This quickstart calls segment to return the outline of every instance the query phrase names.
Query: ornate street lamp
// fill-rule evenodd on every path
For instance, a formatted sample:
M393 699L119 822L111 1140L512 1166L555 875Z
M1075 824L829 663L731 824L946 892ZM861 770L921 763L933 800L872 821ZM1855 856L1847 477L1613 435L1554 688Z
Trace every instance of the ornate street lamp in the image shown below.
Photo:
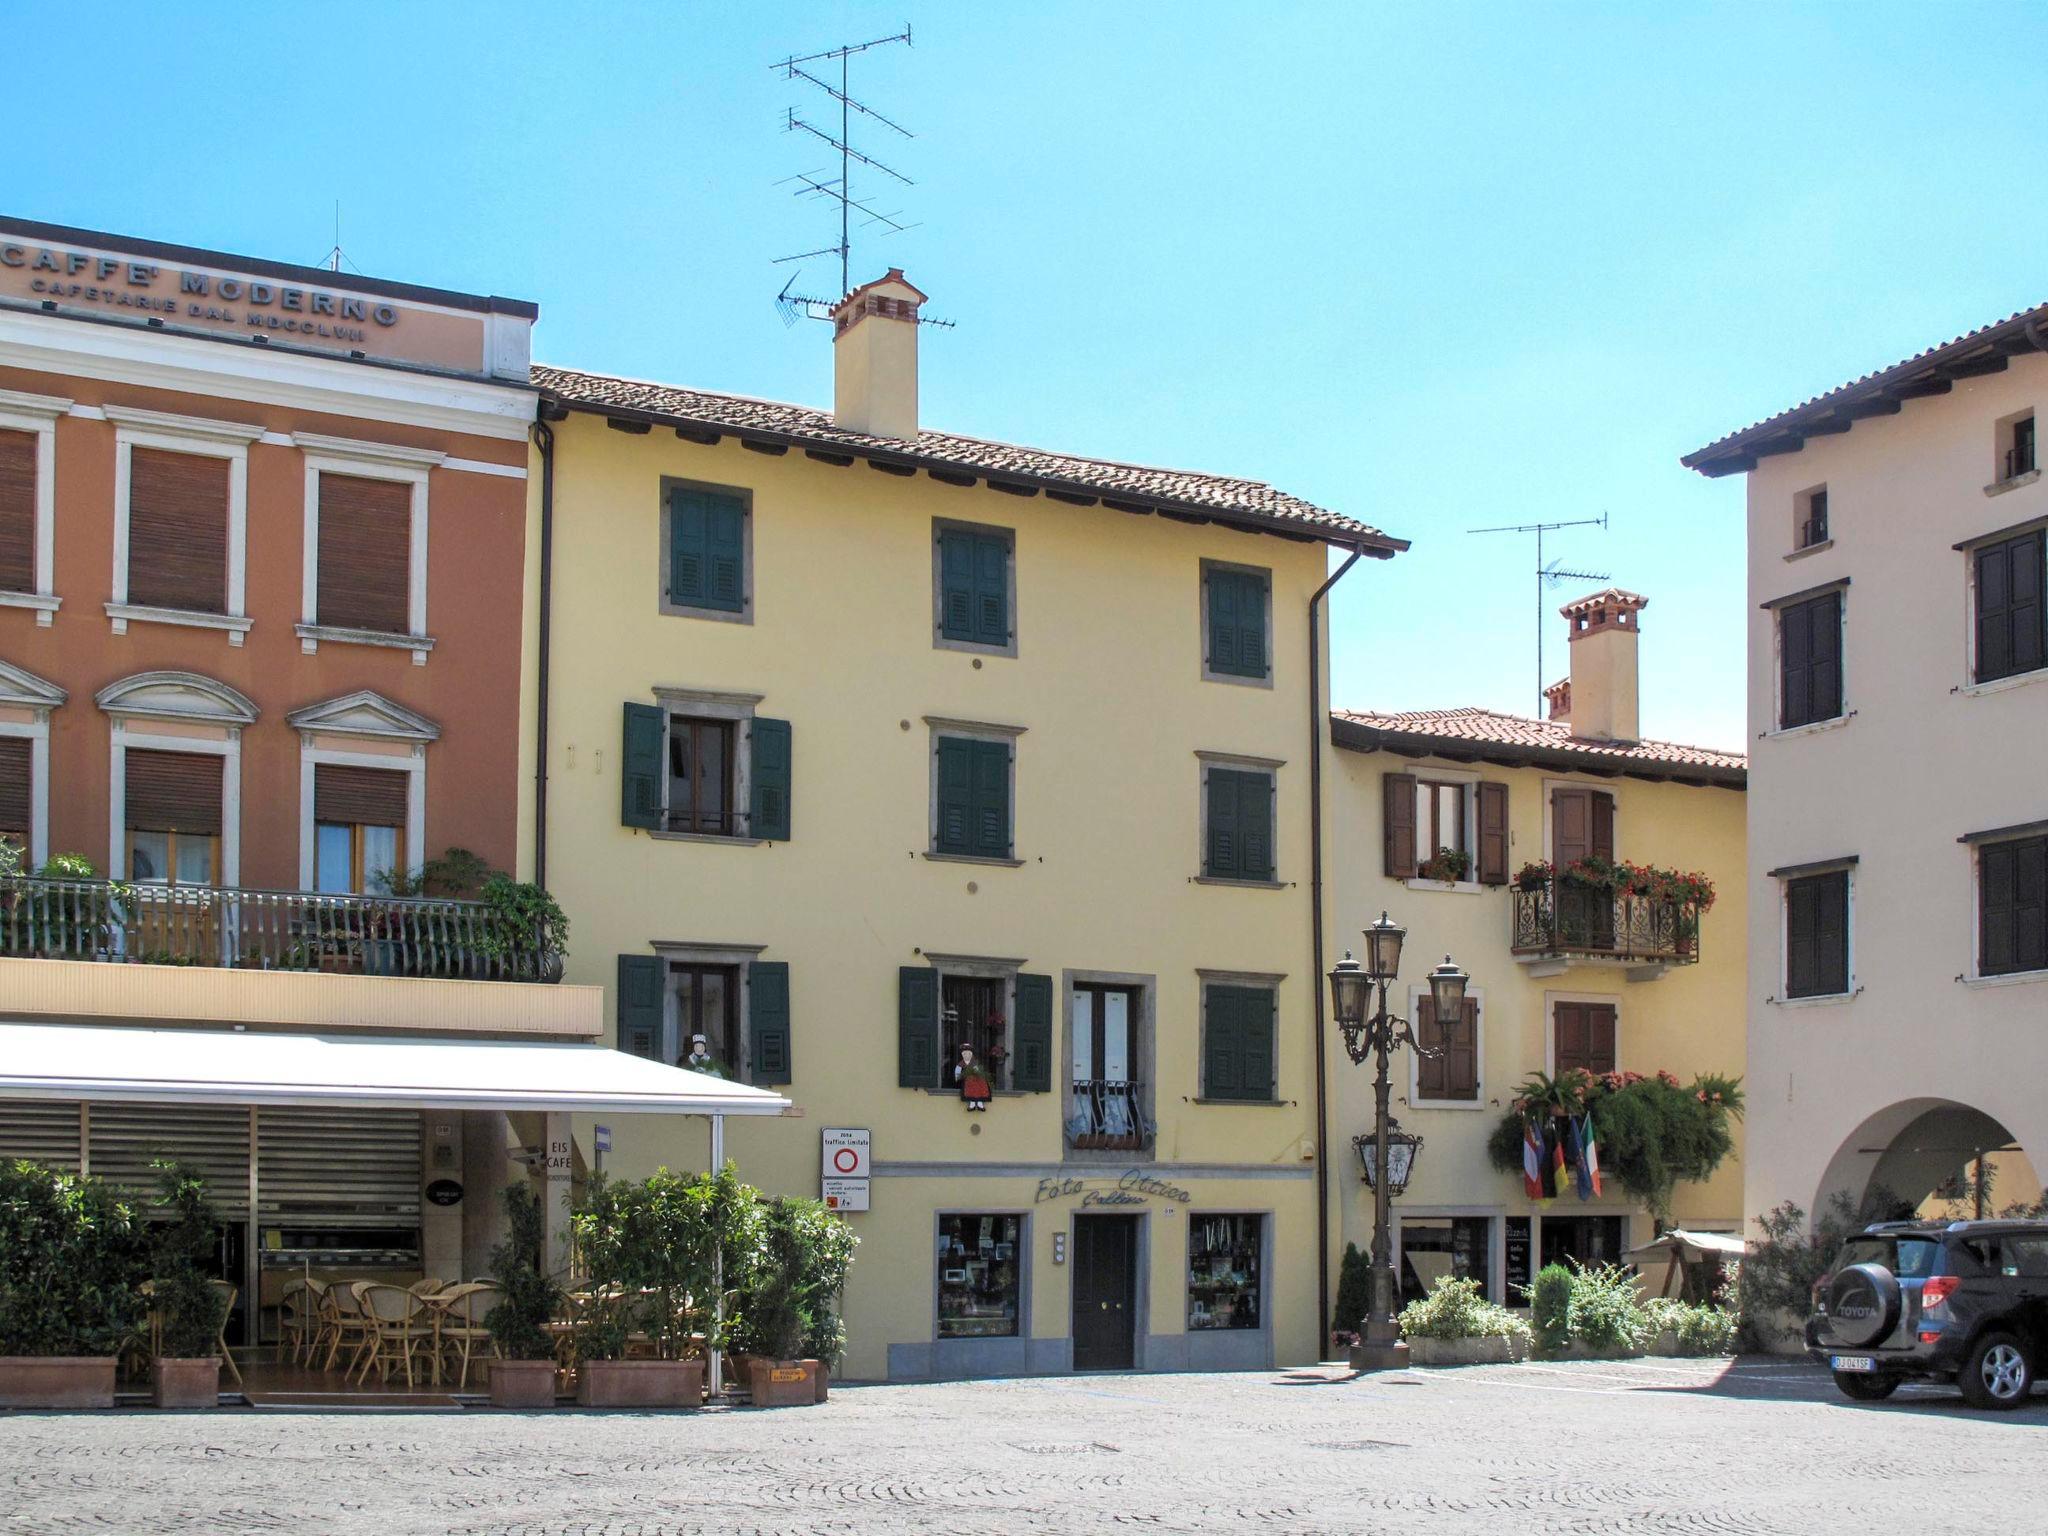
M1417 1041L1410 1022L1388 1013L1388 990L1397 975L1406 931L1385 913L1364 933L1366 961L1362 967L1348 952L1329 974L1333 1011L1351 1062L1376 1061L1374 1131L1353 1139L1374 1198L1370 1314L1363 1320L1360 1343L1351 1353L1351 1366L1360 1371L1404 1367L1409 1348L1400 1338L1393 1305L1395 1291L1391 1249L1391 1199L1405 1190L1423 1138L1400 1130L1390 1111L1390 1054L1404 1044L1425 1057L1440 1054ZM1469 976L1448 957L1427 976L1437 1020L1461 1019Z

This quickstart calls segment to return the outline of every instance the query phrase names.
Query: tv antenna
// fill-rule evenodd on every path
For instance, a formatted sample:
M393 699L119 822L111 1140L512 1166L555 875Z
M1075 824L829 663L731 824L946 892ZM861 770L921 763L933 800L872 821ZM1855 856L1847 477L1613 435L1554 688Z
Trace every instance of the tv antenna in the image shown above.
M354 269L355 263L347 258L341 246L340 233L340 207L338 199L334 206L334 242L327 255L323 257L320 264L337 274L341 273L343 261L348 261L348 265ZM355 268L359 274L361 268Z
M854 145L852 124L855 116L907 139L915 136L911 130L851 95L850 59L869 50L899 43L912 46L912 30L908 23L901 33L786 59L772 66L788 80L806 82L837 104L839 121L836 134L805 116L797 107L785 110L784 130L813 138L838 157L838 175L830 178L828 165L784 179L775 185L793 187L793 196L837 204L839 216L838 243L777 258L774 264L799 263L821 256L837 255L841 267L840 296L850 292L852 214L863 215L863 228L883 225L888 233L899 233L918 226L902 222L902 210L885 211L869 197L856 197L851 181L855 164L905 188L916 184L906 174ZM794 293L795 273L775 299L786 325L805 315L823 319L835 301ZM828 79L836 62L839 79L836 87Z
M1567 569L1557 560L1544 562L1544 535L1563 529L1584 526L1608 527L1608 514L1604 511L1598 518L1533 524L1496 526L1467 530L1471 534L1533 534L1536 542L1536 656L1537 690L1536 719L1544 719L1546 702L1545 688L1544 641L1547 619L1545 590L1565 581L1605 582L1611 579L1609 573Z

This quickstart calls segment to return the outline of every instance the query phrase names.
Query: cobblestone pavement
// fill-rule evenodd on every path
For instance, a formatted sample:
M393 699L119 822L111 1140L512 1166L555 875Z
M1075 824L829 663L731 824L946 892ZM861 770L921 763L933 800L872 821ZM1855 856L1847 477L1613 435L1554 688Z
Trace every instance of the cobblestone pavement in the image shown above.
M838 1389L817 1409L650 1415L243 1411L0 1416L0 1533L282 1532L347 1536L669 1536L673 1533L979 1533L1257 1530L1275 1532L1797 1533L2043 1529L2039 1488L2048 1471L2048 1396L2016 1415L1975 1414L1951 1394L1910 1388L1888 1405L1852 1405L1804 1363L1750 1360L1521 1365L1355 1378L1336 1368L1226 1376L1126 1376Z

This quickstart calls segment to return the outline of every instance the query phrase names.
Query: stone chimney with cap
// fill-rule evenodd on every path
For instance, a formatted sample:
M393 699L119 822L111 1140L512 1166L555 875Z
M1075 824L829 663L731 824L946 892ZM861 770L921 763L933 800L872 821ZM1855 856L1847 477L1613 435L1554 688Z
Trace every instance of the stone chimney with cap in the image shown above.
M1551 719L1566 722L1574 739L1631 744L1639 740L1638 638L1641 613L1649 599L1622 589L1611 587L1559 609L1570 627L1569 678L1546 692L1551 704Z
M918 437L918 312L927 296L910 284L899 269L891 268L883 277L856 288L830 310L834 331L835 371L834 422L840 429L913 442Z

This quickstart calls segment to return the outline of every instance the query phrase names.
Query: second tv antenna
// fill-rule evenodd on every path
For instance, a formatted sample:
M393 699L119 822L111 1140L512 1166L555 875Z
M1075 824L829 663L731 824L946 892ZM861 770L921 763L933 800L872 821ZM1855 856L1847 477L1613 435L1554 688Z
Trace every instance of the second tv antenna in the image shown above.
M839 216L839 240L833 245L776 258L777 264L801 262L820 256L836 255L842 268L838 294L850 293L852 213L863 214L863 228L879 224L894 234L916 226L903 223L901 210L885 212L870 199L855 196L852 185L853 167L858 164L887 185L913 186L912 178L853 144L853 117L909 139L913 132L850 94L850 58L872 49L899 43L913 44L909 24L899 34L785 59L772 67L789 80L806 82L837 106L839 120L836 134L793 108L787 110L784 129L816 140L838 156L838 176L828 176L829 166L791 176L779 185L795 184L794 195L836 203ZM805 314L820 315L833 302L793 293L794 275L776 300L787 321ZM836 63L839 80L835 87L829 78Z
M1534 534L1536 542L1536 654L1537 690L1536 719L1543 720L1546 706L1544 656L1544 637L1547 620L1545 592L1547 588L1566 580L1605 582L1610 579L1609 573L1564 569L1558 561L1544 562L1543 541L1546 533L1579 526L1597 526L1604 530L1608 527L1608 515L1604 511L1598 518L1522 525L1506 525L1467 530L1473 534Z

